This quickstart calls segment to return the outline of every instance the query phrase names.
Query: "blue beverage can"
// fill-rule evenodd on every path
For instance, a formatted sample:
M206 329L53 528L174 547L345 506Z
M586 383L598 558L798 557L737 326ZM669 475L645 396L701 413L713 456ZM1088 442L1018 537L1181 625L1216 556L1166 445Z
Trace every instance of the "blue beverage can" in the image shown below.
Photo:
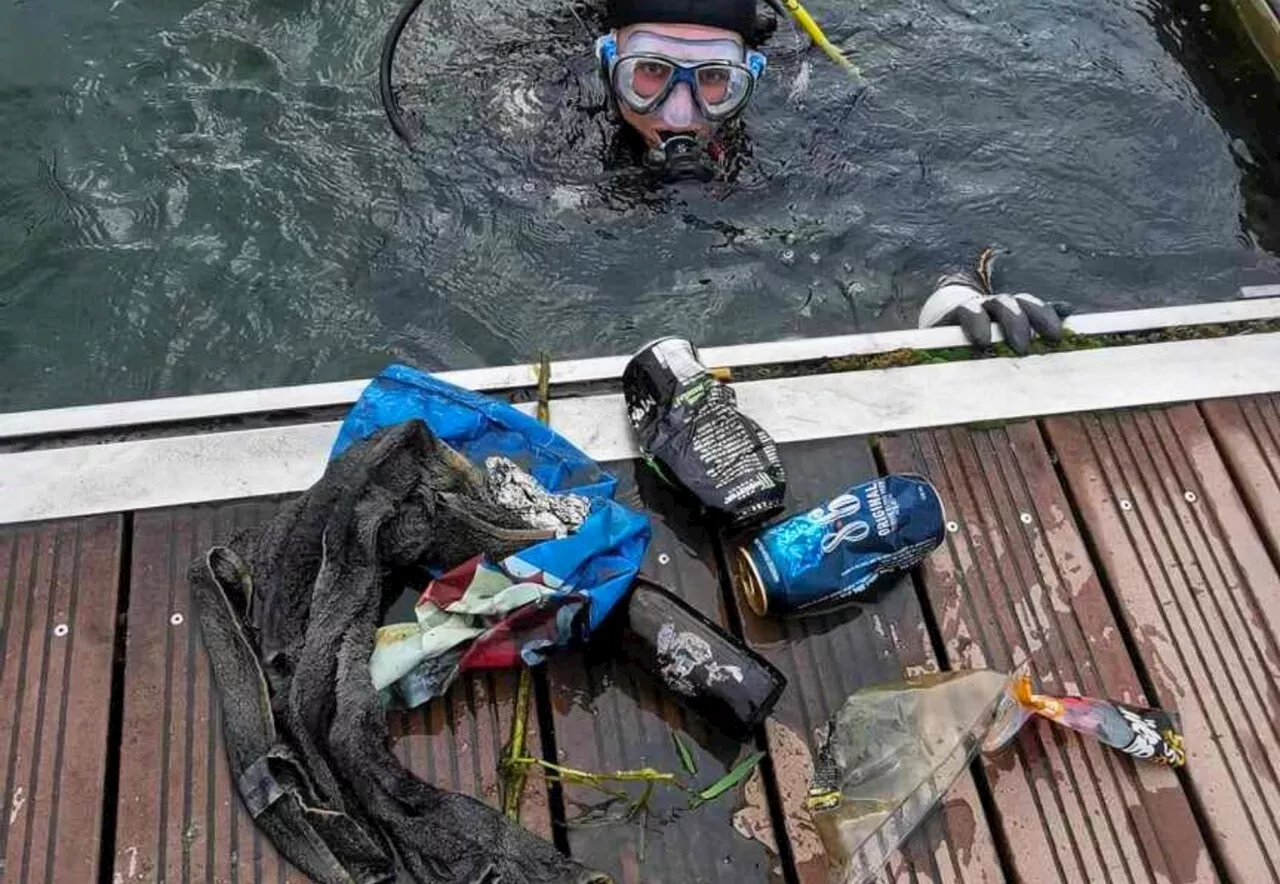
M945 513L937 490L924 478L908 475L888 475L851 488L820 506L763 530L749 545L739 551L737 564L738 580L747 603L756 614L821 614L857 599L882 576L911 569L940 544L945 532Z

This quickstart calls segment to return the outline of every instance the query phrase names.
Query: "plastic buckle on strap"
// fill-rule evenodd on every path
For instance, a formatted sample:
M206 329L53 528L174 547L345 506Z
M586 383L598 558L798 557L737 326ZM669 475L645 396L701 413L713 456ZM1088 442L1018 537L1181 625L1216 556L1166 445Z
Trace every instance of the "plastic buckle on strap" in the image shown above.
M286 794L272 773L269 766L270 754L263 754L242 772L238 779L238 789L252 817L256 819L282 797Z

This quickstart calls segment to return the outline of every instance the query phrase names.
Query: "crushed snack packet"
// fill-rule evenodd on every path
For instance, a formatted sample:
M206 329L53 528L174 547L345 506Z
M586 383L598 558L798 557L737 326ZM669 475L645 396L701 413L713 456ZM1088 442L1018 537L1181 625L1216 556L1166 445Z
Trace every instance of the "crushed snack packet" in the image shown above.
M1021 724L1033 714L1095 739L1139 759L1176 768L1186 764L1186 756L1180 724L1176 714L1159 709L1133 706L1115 701L1075 696L1056 697L1034 693L1030 674L1020 673L1010 679L1006 702L1015 704L1021 714L999 732L990 735L983 748L987 752L994 751L1011 741Z

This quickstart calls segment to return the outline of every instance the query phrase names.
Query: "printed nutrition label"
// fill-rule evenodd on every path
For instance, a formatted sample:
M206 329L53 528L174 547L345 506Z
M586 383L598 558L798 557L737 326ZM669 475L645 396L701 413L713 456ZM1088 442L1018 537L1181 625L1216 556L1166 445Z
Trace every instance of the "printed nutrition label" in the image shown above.
M742 479L750 477L767 468L756 453L756 441L750 429L742 424L736 412L726 406L720 406L700 416L694 429L692 450L704 465L708 478L721 490ZM773 487L770 482L761 488Z

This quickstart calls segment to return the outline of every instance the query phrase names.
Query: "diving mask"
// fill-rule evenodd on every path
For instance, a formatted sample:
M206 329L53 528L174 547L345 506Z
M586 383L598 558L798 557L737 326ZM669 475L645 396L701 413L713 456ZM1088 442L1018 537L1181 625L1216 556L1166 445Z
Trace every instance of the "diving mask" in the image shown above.
M661 111L678 86L686 83L700 113L708 122L721 123L742 112L751 98L756 82L766 68L765 56L729 40L687 41L640 32L630 36L626 53L619 54L616 36L608 33L597 40L597 55L603 73L615 97L636 113L646 115ZM687 49L699 49L699 43L708 48L715 57L698 59L676 57L676 53L688 54ZM672 125L687 124L693 120L673 120Z

